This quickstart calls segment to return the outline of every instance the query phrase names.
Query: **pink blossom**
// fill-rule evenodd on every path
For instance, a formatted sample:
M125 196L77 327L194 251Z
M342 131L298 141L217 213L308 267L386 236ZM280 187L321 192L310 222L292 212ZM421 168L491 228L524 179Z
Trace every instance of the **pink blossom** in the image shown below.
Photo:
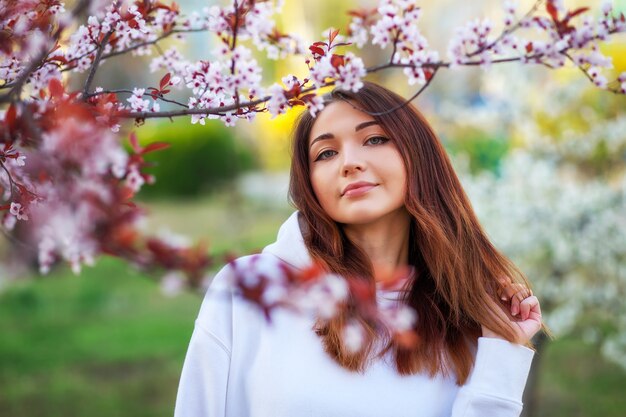
M601 6L601 10L604 15L609 15L613 10L613 1L611 0L604 0Z
M349 26L352 35L346 40L356 45L360 50L367 42L369 37L368 34L368 30L363 26L364 22L362 18L358 17L354 17L351 22Z
M342 335L344 345L349 352L355 353L361 350L365 341L365 331L360 323L355 320L352 320L346 324L343 330Z
M415 310L409 306L399 303L393 303L388 305L384 305L379 308L380 315L387 328L392 332L400 332L407 331L412 329L417 317Z
M18 152L18 157L16 158L15 163L16 165L22 167L20 166L25 166L25 163L26 155L19 155L19 153Z
M26 213L26 208L24 207L19 203L12 202L10 206L10 213L15 216L17 220L21 220L26 221L30 219Z
M129 169L128 173L126 177L126 183L134 192L138 192L144 184L145 182L144 178L143 178L134 164Z
M145 92L145 89L139 88L135 88L133 91L133 95L126 100L130 103L131 110L138 112L145 112L150 110L150 105L149 100L145 100L142 98Z
M273 118L277 116L286 112L288 106L288 102L285 93L284 89L278 83L272 84L272 86L268 88L268 93L270 94L270 98L266 105L267 108Z
M169 297L175 296L181 293L185 286L186 281L184 276L181 272L177 271L171 271L161 278L160 282L160 286L161 292L165 295Z
M294 75L290 74L285 76L281 79L282 82L285 86L287 91L292 90L295 85L299 85L300 84L298 80Z
M311 114L312 117L316 117L316 115L324 109L324 103L323 99L319 96L316 96L305 102L307 103L306 104L307 108Z

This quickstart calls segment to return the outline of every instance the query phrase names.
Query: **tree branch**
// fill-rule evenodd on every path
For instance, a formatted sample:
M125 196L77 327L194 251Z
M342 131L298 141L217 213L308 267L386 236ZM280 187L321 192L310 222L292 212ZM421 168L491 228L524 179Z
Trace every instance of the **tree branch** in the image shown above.
M391 108L381 112L371 112L361 109L360 110L370 115L375 116L380 116L388 114L393 112L407 105L417 98L430 84L434 78L439 68L433 70L433 72L424 85L412 96L406 100L402 103Z
M120 51L110 52L106 54L102 55L101 60L103 61L115 56L122 55L145 46L152 45L174 34L182 33L186 33L201 32L207 31L207 29L203 29L199 29L177 30L172 30L163 34L155 39L151 41L147 41L136 44ZM97 50L97 47L92 50L80 56L73 58L67 62L70 63L82 59L82 58L91 54ZM67 66L61 69L60 72L65 72L74 69L77 65Z
M83 100L87 99L87 95L96 72L100 64L100 61L102 57L102 53L108 41L112 34L113 34L114 30L110 30L105 36L98 47L98 51L95 58L93 62L89 73L83 89Z
M86 99L100 95L113 93L114 94L124 93L133 94L133 90L121 89L115 90L104 90L87 94ZM157 96L157 99L166 102L178 105L185 108L188 108L188 105L175 100L166 99L165 97L161 96ZM146 96L150 97L154 99L154 97L149 93L145 93L141 96Z
M0 162L0 166L5 172L8 178L10 187L10 196L8 201L13 201L14 195L14 182L12 177L10 173L3 162L1 160Z
M494 41L477 49L477 50L471 53L466 54L467 57L470 58L480 54L481 53L492 48L506 36L514 32L520 28L522 22L529 17L532 16L545 1L546 0L538 0L533 6L516 24L509 28L504 30Z
M44 47L36 58L32 60L26 70L22 72L11 88L9 92L2 96L0 96L0 104L12 101L15 95L19 96L23 86L33 72L42 65L42 63L49 54L48 48ZM88 7L92 0L80 0L80 2L76 5L72 11L72 18L74 18L84 11ZM52 36L53 41L53 45L55 45L65 27L60 25Z

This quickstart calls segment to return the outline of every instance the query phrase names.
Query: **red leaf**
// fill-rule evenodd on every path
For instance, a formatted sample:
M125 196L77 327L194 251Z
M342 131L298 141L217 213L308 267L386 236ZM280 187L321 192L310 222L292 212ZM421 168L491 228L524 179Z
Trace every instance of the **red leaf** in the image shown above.
M315 42L311 45L320 46L327 46L329 45L325 42L319 41Z
M140 146L135 132L131 132L129 141L130 141L131 146L135 153L141 153L142 151L142 147Z
M10 208L10 204L6 204L8 205L0 205L0 210L6 210Z
M64 94L64 90L63 86L59 80L55 78L54 78L50 80L49 85L49 89L51 98L62 98L63 94Z
M424 72L425 78L428 82L433 76L433 71L426 70Z
M529 42L526 46L525 48L527 53L528 53L532 52L533 48L533 43L531 42Z
M309 48L312 53L315 54L323 56L325 55L325 51L321 48L314 45L311 45Z
M123 200L127 200L131 199L134 195L134 191L129 187L124 187L121 189L121 193L120 198Z
M569 12L565 20L568 21L573 18L583 13L584 13L591 9L588 7L582 7L570 12Z
M162 90L161 93L162 94L164 95L170 92L172 90L166 89L164 90Z
M337 68L344 65L345 62L344 57L345 56L341 55L333 54L331 58L331 65L335 68Z
M332 43L338 34L339 32L338 28L337 30L336 30L332 32L329 31L329 45L332 45Z
M548 13L549 13L552 18L554 22L558 22L558 11L555 6L554 7L553 1L549 0L546 4L546 8Z
M169 85L170 79L171 79L171 75L169 72L161 79L160 84L160 89L162 90Z
M15 126L16 116L16 108L14 104L11 104L8 109L5 116L5 120L8 126L10 132L13 130Z
M155 142L146 146L142 152L140 153L144 154L168 148L171 146L169 143L161 142Z

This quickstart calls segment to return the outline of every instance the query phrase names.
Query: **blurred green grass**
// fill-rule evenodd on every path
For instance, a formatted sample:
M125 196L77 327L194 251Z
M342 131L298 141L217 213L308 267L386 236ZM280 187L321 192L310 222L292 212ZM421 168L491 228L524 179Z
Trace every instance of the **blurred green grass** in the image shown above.
M92 268L86 268L79 278L63 268L44 278L12 282L0 296L0 416L91 416L172 416L178 380L188 342L202 297L197 294L185 293L175 297L166 297L150 277L115 259L103 258ZM539 417L616 417L625 415L626 399L623 395L626 373L601 357L595 348L576 339L563 339L551 343L541 359ZM164 225L175 232L185 233L194 238L211 236L212 252L233 251L241 255L273 241L278 227L291 211L286 207L272 208L228 194L195 201L151 202L152 214L148 229Z

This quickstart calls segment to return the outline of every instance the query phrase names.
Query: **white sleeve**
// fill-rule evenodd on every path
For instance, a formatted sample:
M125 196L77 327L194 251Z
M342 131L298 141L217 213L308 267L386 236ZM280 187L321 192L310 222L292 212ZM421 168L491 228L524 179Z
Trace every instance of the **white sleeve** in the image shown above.
M502 339L480 337L474 367L466 383L459 390L452 409L452 417L518 417L522 410L522 396L534 354L533 350L518 344L514 344Z
M178 417L226 417L226 402L231 355L232 339L232 293L228 284L228 277L231 268L227 266L216 275L203 301L194 329L186 356L179 385L174 415Z

